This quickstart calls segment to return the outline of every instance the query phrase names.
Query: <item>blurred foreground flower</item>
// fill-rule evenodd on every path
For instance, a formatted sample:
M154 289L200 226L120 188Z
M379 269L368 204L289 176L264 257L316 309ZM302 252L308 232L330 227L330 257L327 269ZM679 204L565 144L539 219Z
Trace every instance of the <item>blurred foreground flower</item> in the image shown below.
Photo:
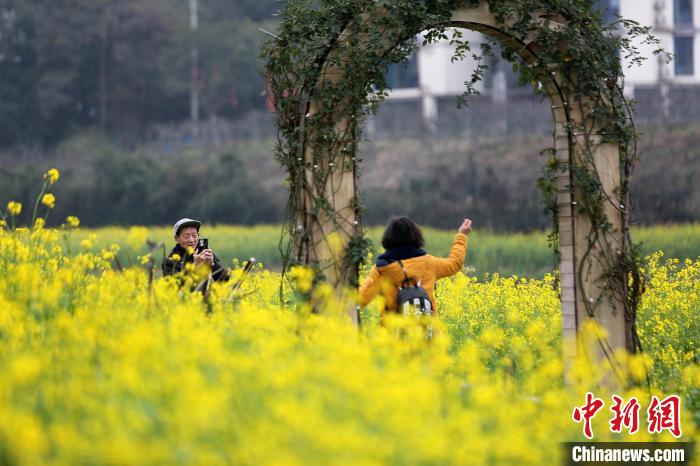
M50 193L45 193L47 194L44 194L41 200L41 203L51 209L55 207L55 202L56 200L54 195Z
M66 223L68 227L72 228L76 228L80 225L80 221L78 217L72 216L68 216L66 219Z
M314 274L313 270L307 267L297 266L290 270L289 276L295 283L300 292L305 292L310 290L313 284Z

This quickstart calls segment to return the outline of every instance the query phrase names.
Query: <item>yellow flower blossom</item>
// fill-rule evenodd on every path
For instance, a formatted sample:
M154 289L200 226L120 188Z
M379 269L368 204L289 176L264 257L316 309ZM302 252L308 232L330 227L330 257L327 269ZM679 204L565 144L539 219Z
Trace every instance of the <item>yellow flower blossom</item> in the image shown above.
M16 216L20 214L22 210L22 204L18 202L13 201L9 201L7 205L7 209L10 216Z
M45 224L45 219L41 218L37 218L35 221L34 228L35 230L39 230L44 228Z
M291 269L289 273L289 277L295 282L297 287L299 291L304 292L309 291L312 286L314 275L314 273L312 269L306 267L302 267L298 266Z
M72 228L76 228L80 225L80 221L78 217L74 216L68 216L66 219L66 223L68 227Z
M103 250L101 253L101 258L106 261L110 261L114 259L116 255L113 251L107 250Z
M54 208L55 206L55 200L56 202L55 196L51 193L47 193L45 194L44 194L41 200L41 203L50 209Z
M48 181L50 185L53 185L60 177L60 172L55 168L51 168L44 174L44 178Z
M180 261L181 257L179 254L175 253L173 253L170 257L171 260L176 262Z

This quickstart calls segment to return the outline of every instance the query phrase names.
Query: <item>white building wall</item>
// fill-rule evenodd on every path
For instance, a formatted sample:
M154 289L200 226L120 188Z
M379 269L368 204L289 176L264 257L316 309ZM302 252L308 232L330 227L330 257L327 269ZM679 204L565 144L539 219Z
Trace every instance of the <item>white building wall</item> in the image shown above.
M700 33L700 0L693 0L693 27L684 30L684 36L693 31L693 46L694 60L693 75L675 76L673 61L666 63L662 56L654 56L653 52L657 47L650 44L643 44L641 40L636 40L635 44L643 56L647 57L642 66L635 66L629 67L629 59L622 58L626 78L627 92L632 92L635 86L642 85L656 85L666 80L670 84L700 84ZM674 46L675 27L674 20L674 0L622 0L620 7L620 13L622 17L634 20L643 25L651 25L653 35L661 41L660 46L670 53L675 53Z
M657 47L651 44L643 44L641 40L635 40L635 46L639 48L641 55L647 58L641 66L631 65L631 60L623 56L621 57L625 78L626 92L631 93L635 85L651 85L657 83L662 76L670 78L672 70L672 64L665 64L663 60L654 56L653 52ZM655 25L655 16L654 3L659 0L622 0L620 4L620 15L625 18L633 20L643 25ZM673 12L673 1L667 1L660 16L666 24L672 24ZM669 33L660 34L655 34L661 41L661 46L670 52L673 47L673 38Z
M454 46L450 46L448 40L419 48L417 60L419 79L419 89L397 89L389 93L389 100L421 97L424 111L430 118L434 117L432 109L435 105L434 98L442 96L454 96L462 94L465 88L464 83L471 75L476 65L470 54L461 61L451 63L451 58L454 52ZM630 59L621 56L625 79L625 93L632 96L635 86L654 86L662 83L671 84L700 84L700 0L693 0L694 67L692 76L674 76L674 62L666 63L662 56L656 56L652 53L658 46L651 44L644 44L638 39L635 44L646 59L641 66L632 65ZM669 52L674 53L674 0L620 0L620 15L644 25L652 26L652 34L661 41L660 46ZM465 31L464 38L472 44L472 50L479 53L479 45L486 40L481 34L473 31ZM480 81L475 87L482 93L486 92L484 82Z
M459 95L464 92L464 82L469 78L476 67L476 63L470 53L461 61L450 62L456 48L449 45L448 41L430 44L420 48L418 59L418 69L420 85L423 92L435 96ZM482 34L472 31L464 31L463 39L469 41L473 51L480 51L480 45L483 41ZM479 82L477 89L483 91L483 83Z

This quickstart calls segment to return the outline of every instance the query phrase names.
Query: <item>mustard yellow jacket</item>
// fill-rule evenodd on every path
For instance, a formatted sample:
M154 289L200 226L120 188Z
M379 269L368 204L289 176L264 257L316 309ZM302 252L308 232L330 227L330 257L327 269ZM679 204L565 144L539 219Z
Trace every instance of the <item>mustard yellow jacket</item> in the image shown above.
M438 310L434 295L435 284L438 279L453 275L460 270L463 266L467 248L467 236L461 233L457 233L448 258L440 258L427 254L420 256L402 260L405 270L410 278L420 280L422 286L430 297L434 311L436 316ZM381 267L373 266L368 276L362 283L359 290L360 298L360 305L363 307L370 303L380 292L384 298L386 310L396 310L396 301L399 285L404 281L404 274L398 262L394 262Z

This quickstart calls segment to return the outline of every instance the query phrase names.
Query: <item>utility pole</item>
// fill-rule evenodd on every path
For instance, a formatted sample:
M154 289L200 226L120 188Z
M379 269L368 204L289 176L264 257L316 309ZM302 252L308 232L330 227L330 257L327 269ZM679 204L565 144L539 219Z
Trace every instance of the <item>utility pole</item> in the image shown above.
M198 0L190 0L190 20L191 42L190 56L191 64L191 94L190 105L191 131L193 142L199 138L199 54L197 46L196 34L198 27Z
M669 93L670 87L670 70L668 65L665 61L662 53L657 56L657 63L658 67L657 78L659 83L661 112L664 123L668 123L670 119L670 113L671 101ZM655 29L660 32L665 32L670 29L671 35L673 36L675 25L670 25L666 15L666 4L665 0L654 0L654 23Z

